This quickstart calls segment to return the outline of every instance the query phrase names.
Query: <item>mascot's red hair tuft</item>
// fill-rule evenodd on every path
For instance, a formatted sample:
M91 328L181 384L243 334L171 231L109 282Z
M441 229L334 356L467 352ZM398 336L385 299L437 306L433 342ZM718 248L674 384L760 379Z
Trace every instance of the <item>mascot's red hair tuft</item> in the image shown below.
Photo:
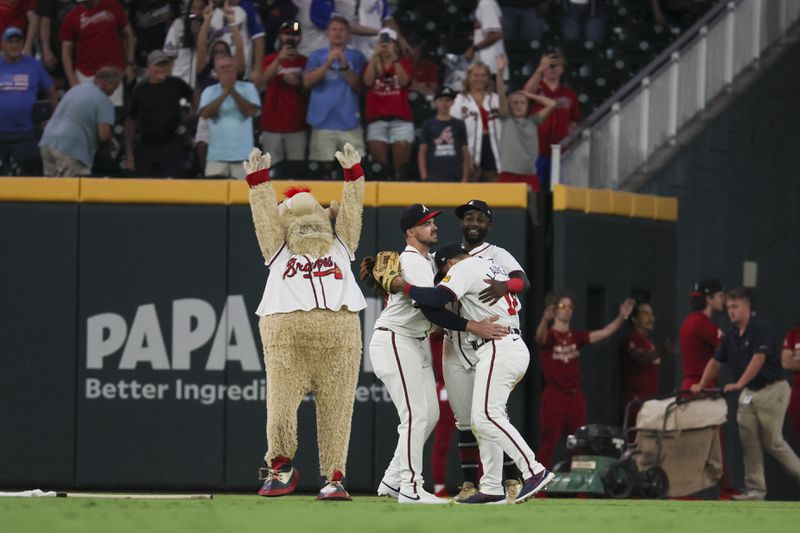
M299 193L307 192L311 192L310 188L302 186L295 187L291 187L287 189L284 193L284 197L288 199Z

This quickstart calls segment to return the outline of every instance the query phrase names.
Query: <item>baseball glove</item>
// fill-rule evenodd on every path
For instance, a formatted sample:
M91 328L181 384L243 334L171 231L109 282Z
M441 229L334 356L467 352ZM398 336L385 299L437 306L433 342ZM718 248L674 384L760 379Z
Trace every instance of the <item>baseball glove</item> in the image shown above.
M386 293L391 294L391 289L392 281L402 273L400 262L400 255L396 252L390 251L379 252L375 260L375 264L372 270L372 274L376 280L381 286Z
M367 256L362 261L360 267L359 276L366 286L370 290L381 300L385 299L387 295L383 288L373 275L373 269L375 265L376 259L374 256Z

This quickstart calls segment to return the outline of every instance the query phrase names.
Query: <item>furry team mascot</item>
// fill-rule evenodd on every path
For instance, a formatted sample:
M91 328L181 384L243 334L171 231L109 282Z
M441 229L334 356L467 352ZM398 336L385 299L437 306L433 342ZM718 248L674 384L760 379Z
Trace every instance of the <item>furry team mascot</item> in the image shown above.
M334 202L325 210L306 188L288 190L285 199L279 203L269 177L270 156L254 148L244 165L250 190L249 200L259 245L270 271L262 301L257 311L267 376L267 432L268 449L260 476L265 481L258 494L271 497L291 493L297 485L298 473L292 462L297 446L297 409L307 392L315 392L320 470L324 481L317 500L351 500L343 485L354 401L362 349L359 311L367 306L350 266L360 240L365 182L358 152L348 143L343 151L335 154L344 170L344 184L341 205Z

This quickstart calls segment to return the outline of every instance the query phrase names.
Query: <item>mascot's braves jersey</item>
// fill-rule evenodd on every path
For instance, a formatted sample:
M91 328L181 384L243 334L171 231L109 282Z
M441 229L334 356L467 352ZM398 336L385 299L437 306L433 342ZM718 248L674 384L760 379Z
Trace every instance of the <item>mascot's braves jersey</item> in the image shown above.
M509 277L503 268L489 260L477 257L472 257L460 261L451 268L439 284L452 292L461 304L464 317L477 322L493 316L499 317L496 323L513 328L519 329L519 317L520 303L514 294L509 293L492 305L482 302L479 295L487 286L484 280L489 279L495 279L499 281L507 281ZM468 340L473 341L477 338L470 333Z
M507 273L518 271L524 271L522 267L518 262L508 251L501 247L488 243L484 243L468 252L471 256L487 259L493 262L499 266ZM460 355L460 359L463 365L467 368L473 367L478 362L478 358L467 337L465 332L446 330L447 337L453 346L454 351ZM449 309L460 316L464 316L461 302L454 302L448 305ZM484 284L484 288L488 285Z
M389 296L387 304L375 324L375 328L382 327L388 328L397 334L415 338L425 337L431 327L430 323L421 312L416 304L403 293L396 293ZM432 256L424 256L411 246L406 246L400 257L403 279L414 286L425 287L433 287L433 283L435 267Z
M358 312L366 307L365 299L351 271L349 263L353 261L355 257L336 235L334 243L328 255L318 258L294 254L288 250L286 243L276 252L267 264L270 270L263 297L255 314L262 316L299 311L308 311L314 309L327 309L338 312L344 305L349 311Z

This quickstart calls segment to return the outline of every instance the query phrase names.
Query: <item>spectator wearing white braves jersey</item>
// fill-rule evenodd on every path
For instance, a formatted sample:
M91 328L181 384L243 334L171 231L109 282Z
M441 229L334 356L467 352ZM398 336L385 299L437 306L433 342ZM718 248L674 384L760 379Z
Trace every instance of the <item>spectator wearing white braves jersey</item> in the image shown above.
M475 63L468 68L461 93L456 96L451 112L452 116L465 122L469 149L473 159L473 181L497 181L500 170L500 158L499 149L502 132L502 125L499 119L499 97L497 93L490 91L490 71L488 65L481 63Z
M503 268L490 260L469 255L458 242L441 247L436 256L436 264L443 278L435 288L419 288L397 279L392 288L400 288L419 304L437 308L458 300L465 318L477 321L490 319L507 328L508 335L498 339L487 339L471 333L468 338L477 356L471 410L471 423L480 443L480 456L484 471L480 484L480 491L457 502L465 504L479 504L498 503L506 499L502 479L502 451L509 455L522 473L525 483L516 498L517 503L531 498L554 477L537 459L534 453L508 418L506 411L507 400L514 387L523 377L528 367L530 354L519 332L519 302L513 294L505 299L485 299L483 295L487 278L506 283L510 278Z
M417 306L404 294L392 294L377 321L369 348L369 352L375 374L384 383L397 409L400 420L397 447L378 489L378 495L397 497L399 503L446 504L447 500L436 497L423 489L422 465L424 444L434 428L439 415L435 381L431 362L422 345L431 327L426 311ZM433 287L434 263L429 251L438 240L434 219L441 211L433 211L421 204L414 204L403 211L400 224L407 245L400 257L403 278L418 286ZM490 338L502 328L489 322L469 322L452 315L448 328L475 331Z

